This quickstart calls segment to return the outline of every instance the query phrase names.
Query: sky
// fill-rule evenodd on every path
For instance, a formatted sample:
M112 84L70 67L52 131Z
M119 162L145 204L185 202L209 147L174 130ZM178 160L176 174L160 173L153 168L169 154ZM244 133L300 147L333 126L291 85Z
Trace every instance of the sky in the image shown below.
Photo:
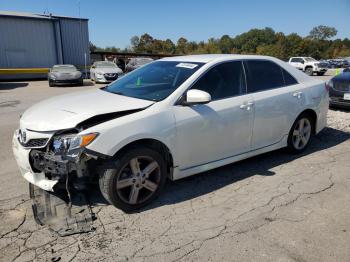
M283 0L245 0L241 1L229 0L128 0L6 0L0 0L0 10L36 13L51 13L56 15L69 16L80 17L89 18L89 40L99 47L113 46L124 48L130 45L130 38L135 35L141 36L145 32L156 38L164 40L168 38L175 42L182 36L191 41L205 41L211 37L218 38L225 34L232 36L245 32L253 28L272 27L275 31L287 34L294 32L306 37L312 28L318 25L334 26L338 31L336 38L350 38L350 0L293 0L289 1Z

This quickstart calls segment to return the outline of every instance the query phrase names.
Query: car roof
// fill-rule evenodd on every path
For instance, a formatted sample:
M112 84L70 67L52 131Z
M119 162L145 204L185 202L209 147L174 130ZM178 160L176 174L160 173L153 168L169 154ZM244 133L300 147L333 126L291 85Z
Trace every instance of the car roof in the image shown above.
M229 54L206 54L202 55L194 55L178 56L168 57L160 59L160 61L167 61L186 62L190 62L207 63L215 61L227 60L230 59L267 59L271 60L274 58L267 56L253 55L249 55Z

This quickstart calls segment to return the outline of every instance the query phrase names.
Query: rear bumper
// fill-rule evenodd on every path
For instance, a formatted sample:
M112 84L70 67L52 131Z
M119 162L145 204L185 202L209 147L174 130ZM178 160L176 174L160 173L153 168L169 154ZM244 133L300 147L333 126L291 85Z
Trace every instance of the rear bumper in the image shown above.
M345 100L339 97L330 97L330 105L345 107L350 108L350 100Z
M15 158L21 174L25 180L26 180L30 183L35 185L47 191L54 191L54 187L58 182L58 180L50 180L46 178L44 173L35 173L32 169L29 160L29 154L31 149L26 149L21 146L17 138L16 133L15 133L13 137L12 143L13 151Z
M329 92L330 100L330 105L340 106L345 107L350 107L350 100L346 100L344 99L344 95L349 93L350 95L350 89L342 91L338 90L334 88L330 88Z

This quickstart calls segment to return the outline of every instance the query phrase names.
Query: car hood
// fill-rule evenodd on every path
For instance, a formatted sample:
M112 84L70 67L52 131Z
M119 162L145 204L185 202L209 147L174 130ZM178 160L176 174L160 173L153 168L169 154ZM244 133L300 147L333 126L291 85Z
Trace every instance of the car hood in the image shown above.
M95 71L97 72L104 73L102 74L107 73L118 73L118 74L122 73L122 70L120 68L104 67L106 68L100 67L98 68L96 68Z
M22 116L20 122L20 128L36 131L53 131L73 128L83 121L96 116L111 113L115 113L146 108L154 103L153 101L144 100L115 94L98 89L96 90L92 90L73 93L51 98L38 103L26 110Z
M333 81L345 82L349 82L350 84L350 72L344 72L332 78Z
M75 72L50 72L49 75L52 76L53 76L60 80L68 79L72 79L81 77L82 76L81 72L77 71Z

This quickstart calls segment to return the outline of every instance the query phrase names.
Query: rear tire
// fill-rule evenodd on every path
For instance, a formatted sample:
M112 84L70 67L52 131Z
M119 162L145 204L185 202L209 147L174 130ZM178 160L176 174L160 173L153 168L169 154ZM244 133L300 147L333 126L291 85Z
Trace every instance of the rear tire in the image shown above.
M102 194L109 203L122 210L128 212L138 209L145 206L154 200L159 194L164 186L167 175L167 168L166 163L162 156L156 151L152 149L144 147L133 147L116 157L112 167L105 168L99 178L99 186Z
M313 70L312 67L309 67L305 69L305 73L310 76L314 75L313 74Z
M296 154L302 153L307 147L308 146L311 139L314 128L312 118L309 114L305 113L303 113L295 120L289 133L287 145L288 148L291 153Z

